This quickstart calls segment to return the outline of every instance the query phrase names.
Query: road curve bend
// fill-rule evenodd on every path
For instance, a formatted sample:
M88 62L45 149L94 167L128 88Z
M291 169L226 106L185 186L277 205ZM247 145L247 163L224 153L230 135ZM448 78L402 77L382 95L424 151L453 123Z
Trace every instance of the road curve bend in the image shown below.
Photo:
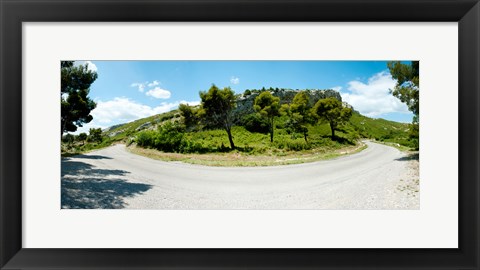
M62 159L61 186L62 208L108 208L161 209L419 209L418 171L411 167L411 161L406 154L392 147L367 141L368 148L358 153L329 160L302 164L266 167L213 167L155 160L133 154L127 151L124 145L116 145L86 154Z

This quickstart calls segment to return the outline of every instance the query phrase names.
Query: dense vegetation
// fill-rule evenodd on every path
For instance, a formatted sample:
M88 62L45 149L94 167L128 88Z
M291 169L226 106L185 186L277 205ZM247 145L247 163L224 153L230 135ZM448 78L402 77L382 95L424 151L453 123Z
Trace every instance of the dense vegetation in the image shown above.
M419 147L419 89L419 61L413 61L409 64L405 64L398 61L392 61L387 64L392 76L397 82L394 88L390 90L392 94L408 106L408 108L414 115L413 121L410 127L409 137L414 144L417 150Z
M102 130L99 128L91 128L88 135L85 133L81 133L77 135L67 134L62 136L62 140L61 149L62 155L72 155L77 154L94 149L102 148L110 145L113 141L111 138L104 136Z
M348 105L333 97L314 100L315 95L307 91L295 91L296 95L286 102L280 98L285 94L281 89L278 95L269 91L249 90L240 95L232 96L229 88L221 89L217 88L212 91L202 92L205 97L201 100L215 99L224 101L224 111L220 110L212 105L210 111L205 110L204 103L198 106L181 105L179 109L124 124L111 127L98 136L98 130L91 130L89 135L84 134L63 136L64 152L76 153L106 146L119 141L129 144L134 143L139 147L156 149L165 152L190 153L219 153L232 151L252 155L283 155L293 151L303 151L315 149L323 152L337 149L356 144L358 140L364 138L393 143L412 148L417 147L410 135L411 124L407 124L365 117L354 111ZM238 111L239 99L245 102L245 95L253 101ZM222 120L222 112L224 117L228 117L227 121ZM236 100L236 104L231 103L232 97ZM257 108L248 107L256 104ZM256 99L261 96L263 100ZM231 137L227 134L229 129Z
M275 154L280 155L289 151L298 151L319 148L326 150L338 149L348 145L355 145L357 140L363 138L374 139L379 141L396 143L408 147L415 147L409 138L409 124L398 123L381 119L374 119L366 117L354 112L350 120L337 131L335 140L331 140L331 130L328 123L324 123L308 126L309 140L305 141L303 133L288 128L289 118L285 115L278 118L275 125L276 130L274 143L270 142L269 128L257 132L248 130L246 126L237 125L232 128L232 133L236 143L235 151L251 154ZM226 152L231 151L228 138L222 129L206 129L195 131L186 131L180 117L171 119L174 121L159 126L157 130L149 129L139 132L137 136L130 139L142 147L152 148L167 152L171 151L183 153L203 153ZM171 139L166 139L168 135Z
M409 124L398 123L381 119L373 119L365 117L354 111L348 105L333 97L311 101L312 96L305 91L297 91L295 96L290 103L284 103L280 108L281 99L269 90L260 91L256 90L249 90L235 98L248 96L252 99L253 113L235 113L232 104L232 93L229 88L221 89L213 86L209 91L201 92L202 100L217 100L221 106L217 106L216 111L210 110L206 111L203 105L194 107L183 105L176 111L161 116L154 122L161 123L155 128L151 126L131 137L129 142L136 142L138 146L160 150L166 152L193 153L204 153L236 151L252 154L274 153L279 154L289 151L297 151L321 148L326 149L337 149L347 145L355 145L359 139L366 138L395 143L409 147L416 147L409 137ZM131 127L124 126L123 130L131 130ZM213 107L214 103L207 105Z

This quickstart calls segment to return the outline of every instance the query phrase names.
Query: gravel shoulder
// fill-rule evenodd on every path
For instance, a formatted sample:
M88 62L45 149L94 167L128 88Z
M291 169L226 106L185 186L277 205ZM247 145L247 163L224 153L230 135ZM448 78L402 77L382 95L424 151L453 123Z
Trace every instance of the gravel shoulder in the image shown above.
M127 151L125 145L116 145L86 154L62 159L62 208L91 208L174 209L419 209L419 190L418 161L395 148L367 141L368 148L358 153L329 160L301 164L265 167L214 167L156 160L133 154Z

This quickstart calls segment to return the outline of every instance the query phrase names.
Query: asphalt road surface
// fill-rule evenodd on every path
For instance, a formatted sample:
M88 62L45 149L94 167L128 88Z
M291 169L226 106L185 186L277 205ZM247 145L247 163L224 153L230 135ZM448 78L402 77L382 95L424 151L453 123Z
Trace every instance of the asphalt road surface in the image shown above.
M213 167L187 164L178 162L165 162L151 159L128 152L124 145L116 145L86 154L62 159L62 208L98 208L169 209L419 209L418 170L412 169L410 157L395 148L367 141L368 148L358 153L329 160L302 164L264 167Z

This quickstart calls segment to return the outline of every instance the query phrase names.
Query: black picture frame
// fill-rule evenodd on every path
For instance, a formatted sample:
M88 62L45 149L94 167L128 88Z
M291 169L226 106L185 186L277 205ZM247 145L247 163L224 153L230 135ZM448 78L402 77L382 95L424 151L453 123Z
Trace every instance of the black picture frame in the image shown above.
M0 204L0 269L177 269L240 269L303 269L307 268L332 269L479 269L479 164L480 53L480 5L478 0L301 0L294 1L278 0L118 0L0 0L1 31L0 72L0 137ZM370 21L374 22L407 21L435 22L448 21L458 22L459 36L459 187L459 249L453 249L25 249L22 245L22 22L70 22L199 21L270 21L274 22L305 21Z

